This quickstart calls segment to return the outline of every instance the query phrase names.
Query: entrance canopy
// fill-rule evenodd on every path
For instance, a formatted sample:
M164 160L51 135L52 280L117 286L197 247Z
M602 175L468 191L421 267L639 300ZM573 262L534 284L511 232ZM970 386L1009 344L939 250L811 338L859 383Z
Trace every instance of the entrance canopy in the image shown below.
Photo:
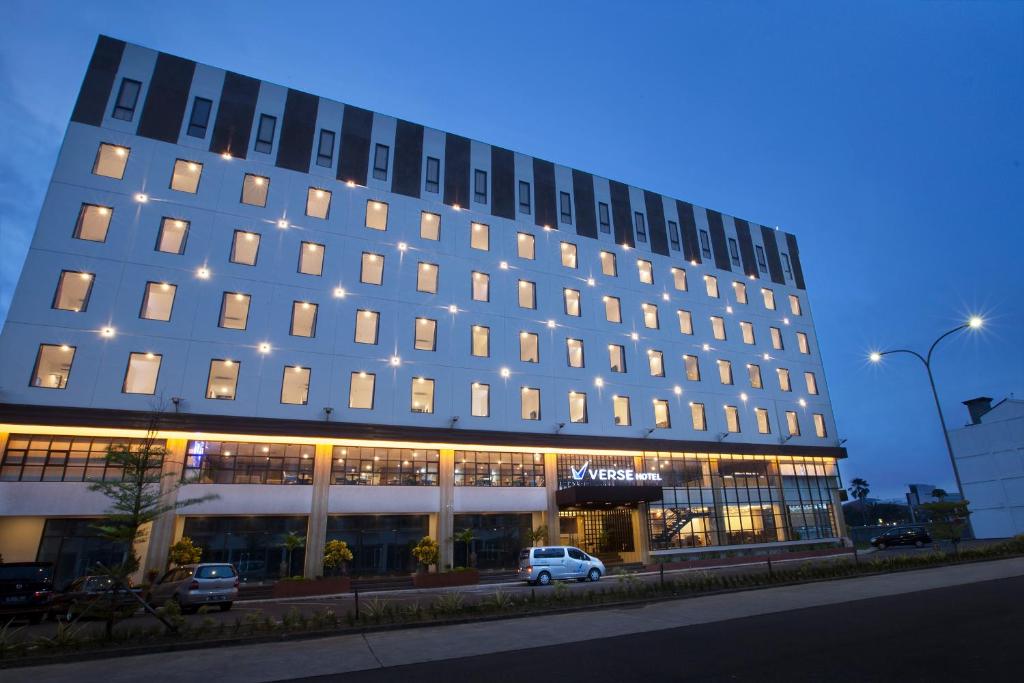
M609 507L618 506L633 507L642 502L650 502L662 500L662 488L658 486L574 486L561 489L556 492L556 503L560 509L576 507Z

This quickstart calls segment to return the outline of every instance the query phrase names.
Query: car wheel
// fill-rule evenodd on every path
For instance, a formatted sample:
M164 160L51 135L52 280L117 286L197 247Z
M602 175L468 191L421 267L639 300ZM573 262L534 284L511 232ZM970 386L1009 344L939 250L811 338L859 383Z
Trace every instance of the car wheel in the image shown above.
M219 605L220 611L224 612L229 611L232 607L233 602L225 602L227 603L222 603Z
M588 574L588 580L591 582L596 582L600 580L601 574L599 570L593 567Z
M550 574L546 571L540 573L537 578L537 584L544 586L550 585L552 579Z

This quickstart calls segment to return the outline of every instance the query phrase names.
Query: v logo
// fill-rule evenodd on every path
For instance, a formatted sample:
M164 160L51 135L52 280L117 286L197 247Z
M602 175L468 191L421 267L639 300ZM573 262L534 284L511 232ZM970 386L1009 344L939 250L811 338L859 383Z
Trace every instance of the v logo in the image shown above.
M590 463L589 459L578 469L571 466L570 467L572 474L573 480L583 480L587 472Z

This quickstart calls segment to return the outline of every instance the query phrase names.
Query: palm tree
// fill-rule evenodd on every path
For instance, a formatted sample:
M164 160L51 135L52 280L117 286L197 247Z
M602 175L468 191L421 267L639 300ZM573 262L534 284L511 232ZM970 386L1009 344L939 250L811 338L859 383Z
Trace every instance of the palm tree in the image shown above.
M282 546L286 551L286 569L282 574L282 579L291 574L292 568L292 561L293 551L298 548L305 546L306 538L293 531L288 533L283 539Z
M862 517L862 526L867 526L867 510L865 500L870 491L868 482L862 478L855 478L851 480L850 485L847 490L854 498L860 501L860 505Z
M545 544L547 541L547 526L541 525L535 529L527 530L524 534L524 538L531 546L535 546L539 544Z
M467 528L460 532L456 532L453 536L453 540L456 542L460 542L464 544L466 552L465 558L466 562L466 567L470 567L471 564L470 559L470 545L474 539L474 533L472 529Z

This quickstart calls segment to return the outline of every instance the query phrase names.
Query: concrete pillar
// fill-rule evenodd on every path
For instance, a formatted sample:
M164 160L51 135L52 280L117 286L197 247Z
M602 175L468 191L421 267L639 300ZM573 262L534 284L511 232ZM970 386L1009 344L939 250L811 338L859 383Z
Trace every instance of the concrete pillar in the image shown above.
M323 575L323 550L326 543L326 531L333 456L333 447L329 444L316 444L312 487L313 485L311 508L307 523L304 572L305 578L314 578Z
M843 539L850 540L850 536L848 531L842 511L841 491L838 489L831 489L831 507L832 516L835 522L837 536ZM849 545L852 547L852 540Z
M725 514L723 495L722 480L718 471L718 460L710 460L709 464L710 468L710 476L711 490L714 507L714 514L710 517L711 527L711 532L709 535L714 546L725 545L726 543Z
M439 546L439 568L443 570L453 566L454 560L454 459L455 455L453 449L441 449L439 453L439 478L440 508L437 515L436 532L431 531Z
M650 564L649 524L648 523L648 504L642 501L633 512L632 517L633 521L634 547L639 557L639 561L645 565Z
M146 573L152 570L162 573L167 567L167 559L169 548L181 536L177 531L177 514L172 510L155 519L148 533L148 543L144 557L140 579L144 578ZM187 447L187 439L167 439L160 479L161 503L171 505L177 500L177 485L181 482Z
M546 513L546 524L548 532L548 545L559 544L560 525L556 497L558 487L557 455L553 453L544 453L544 468L547 506Z

